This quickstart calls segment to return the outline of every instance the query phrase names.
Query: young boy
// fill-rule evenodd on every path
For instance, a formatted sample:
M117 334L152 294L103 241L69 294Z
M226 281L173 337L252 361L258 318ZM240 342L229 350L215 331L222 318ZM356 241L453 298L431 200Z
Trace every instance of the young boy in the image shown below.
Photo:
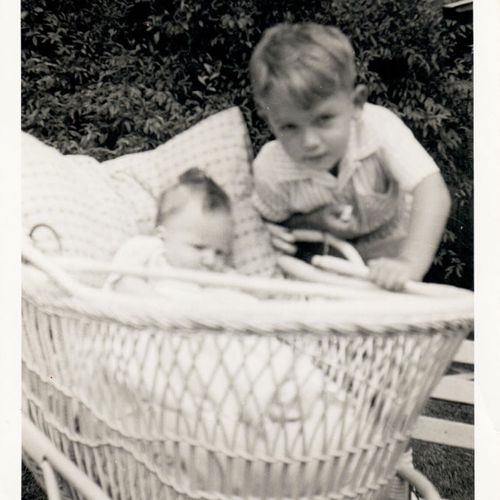
M174 187L161 195L158 209L155 234L150 236L137 236L127 241L118 251L112 263L118 266L131 267L159 268L168 266L215 271L222 271L227 268L232 246L233 226L230 201L226 193L209 177L204 174L200 169L192 168L183 173ZM148 280L132 276L112 275L105 285L116 290L137 292L160 288L162 280Z
M421 280L429 268L444 230L450 206L450 196L437 166L410 131L394 113L382 107L366 103L367 88L355 84L356 75L354 53L349 40L337 28L311 23L299 24L280 24L266 31L253 53L250 64L250 71L254 97L260 113L268 123L276 139L264 145L253 164L255 184L254 200L256 208L269 223L275 246L288 253L296 251L290 228L306 227L322 230L352 242L368 263L371 280L386 289L401 290L407 280Z

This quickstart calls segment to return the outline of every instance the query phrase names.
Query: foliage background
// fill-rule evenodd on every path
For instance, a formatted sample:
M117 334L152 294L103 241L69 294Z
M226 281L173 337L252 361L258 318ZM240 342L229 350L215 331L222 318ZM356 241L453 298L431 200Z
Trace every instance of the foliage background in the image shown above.
M453 198L452 212L444 237L428 279L473 288L472 161L472 25L443 19L440 0L187 0L65 0L22 0L22 128L65 153L87 154L102 160L133 152L152 149L206 116L233 105L238 105L244 111L255 152L271 135L255 112L251 96L247 68L251 50L266 28L280 21L312 21L339 26L351 39L358 57L359 81L368 84L371 102L387 106L400 115L440 166ZM473 497L473 455L465 450L457 454L415 443L417 465L427 473L447 498L468 499Z
M22 0L22 128L66 153L89 154L101 160L132 152L154 148L202 118L232 105L239 105L246 117L255 151L271 136L252 105L247 68L251 50L266 27L281 21L314 21L338 25L351 38L359 60L359 80L369 86L371 102L387 106L399 114L441 167L454 201L451 217L429 279L472 288L472 81L471 26L443 19L440 2L435 0L295 0L240 0L229 2L225 0L103 0L96 2L89 0Z

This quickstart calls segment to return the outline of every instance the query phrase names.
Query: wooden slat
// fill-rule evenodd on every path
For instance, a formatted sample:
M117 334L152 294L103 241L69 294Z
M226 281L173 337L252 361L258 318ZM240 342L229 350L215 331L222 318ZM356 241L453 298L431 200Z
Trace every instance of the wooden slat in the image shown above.
M446 375L446 378L457 380L468 381L473 382L474 380L474 372L468 371L458 371L460 372Z
M453 376L444 376L434 390L431 397L443 400L468 404L473 405L474 403L474 382Z
M469 340L464 340L461 345L456 354L453 361L469 364L474 364L474 342Z
M425 416L421 416L418 420L415 428L412 434L413 438L429 442L470 449L474 449L474 426L471 424L466 424L458 422L453 422Z
M443 5L443 9L452 10L456 9L458 12L469 11L473 9L473 0L459 0L454 2Z

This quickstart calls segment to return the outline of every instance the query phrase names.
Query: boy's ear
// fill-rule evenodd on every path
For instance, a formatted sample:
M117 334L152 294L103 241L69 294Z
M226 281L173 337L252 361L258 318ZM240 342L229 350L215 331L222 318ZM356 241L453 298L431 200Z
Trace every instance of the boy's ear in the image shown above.
M353 92L353 102L356 109L356 112L360 112L362 109L367 100L368 95L368 91L367 86L362 84L358 84L355 88Z

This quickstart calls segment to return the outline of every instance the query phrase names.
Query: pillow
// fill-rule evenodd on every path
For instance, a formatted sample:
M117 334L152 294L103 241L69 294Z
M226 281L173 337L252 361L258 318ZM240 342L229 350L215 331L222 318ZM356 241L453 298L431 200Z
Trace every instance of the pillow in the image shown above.
M127 202L136 216L135 221L142 233L148 233L154 226L159 195L177 182L179 175L186 170L195 166L201 168L226 190L232 201L235 226L235 238L233 250L234 265L238 271L244 274L272 275L275 271L275 257L266 228L251 202L253 183L250 172L251 150L247 129L241 112L236 106L208 117L152 151L131 154L103 162L103 165L113 181L116 190Z
M27 133L23 133L21 138L22 152L22 224L24 234L31 236L42 250L62 252L66 255L83 257L106 261L111 259L117 248L127 239L137 233L138 229L133 212L123 201L121 195L117 193L111 180L96 160L90 157L77 155L65 156Z
M33 229L38 244L45 248L60 244L63 254L87 257L107 261L111 259L121 244L131 236L148 233L154 226L158 198L161 192L176 183L179 175L189 168L196 166L203 169L226 190L232 201L235 222L234 265L240 273L269 275L275 273L275 257L266 228L253 206L250 198L253 187L250 171L251 154L246 126L240 110L234 107L206 118L154 150L130 154L100 163L91 157L79 155L64 155L25 133L22 139L23 188L23 230L28 235Z

